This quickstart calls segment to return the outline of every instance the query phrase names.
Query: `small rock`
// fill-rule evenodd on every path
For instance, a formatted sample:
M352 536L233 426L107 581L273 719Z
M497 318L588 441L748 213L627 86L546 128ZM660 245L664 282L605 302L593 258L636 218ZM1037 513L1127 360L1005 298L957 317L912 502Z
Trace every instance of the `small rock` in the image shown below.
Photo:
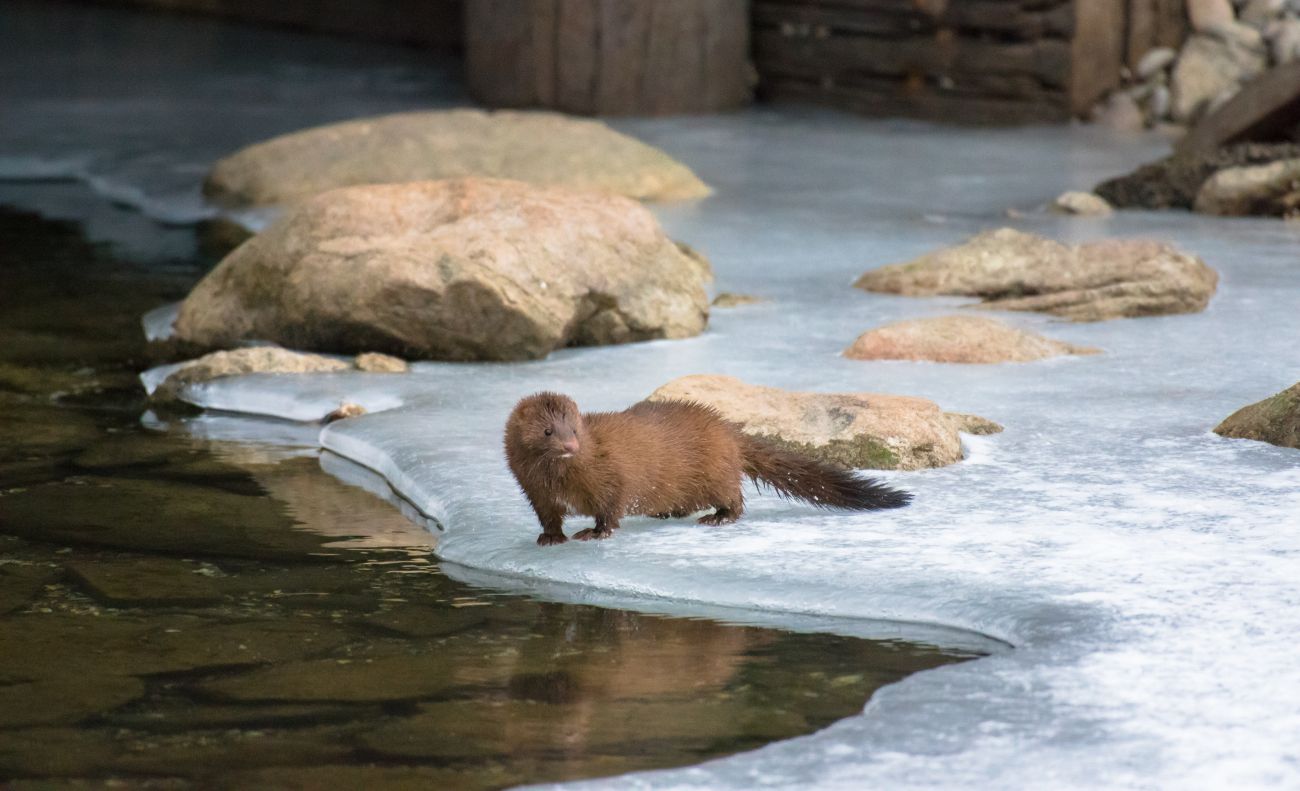
M1112 214L1113 210L1109 203L1093 193L1078 191L1067 191L1058 196L1049 207L1054 213L1090 216L1104 216Z
M1194 209L1201 213L1227 216L1293 216L1300 205L1300 159L1287 159L1263 165L1220 169L1202 185L1195 202Z
M1270 30L1269 41L1270 49L1274 63L1278 65L1288 63L1300 58L1300 19L1292 17L1287 17L1275 23Z
M1145 120L1141 109L1133 97L1121 91L1113 93L1102 103L1095 108L1092 117L1094 122L1116 131L1123 132L1136 132L1144 128Z
M727 376L697 375L679 378L657 389L647 401L678 400L696 401L714 407L727 418L741 424L744 432L829 462L855 468L911 470L949 465L963 458L957 424L933 402L922 398L866 393L804 393L751 385Z
M1230 0L1187 0L1187 14L1194 30L1202 33L1220 28L1234 23L1235 17Z
M725 309L746 305L761 303L769 301L765 298L753 295L739 294L728 292L724 292L717 295L712 302L712 306Z
M882 267L863 274L854 285L868 291L915 296L962 295L982 297L984 308L1042 311L1075 321L1095 321L1117 318L1197 312L1204 309L1217 286L1217 274L1200 260L1161 243L1143 240L1109 240L1070 247L1040 236L1005 228L981 233L962 244L931 253L910 262Z
M1158 126L1160 121L1168 119L1171 107L1171 90L1165 85L1156 85L1153 90L1147 106L1149 116L1154 125Z
M862 360L917 360L954 363L983 363L1026 362L1064 355L1098 354L1100 350L1066 343L1014 328L997 319L971 316L947 316L890 323L862 334L843 353L845 357Z
M1137 77L1142 80L1148 80L1162 72L1172 64L1177 59L1177 53L1174 49L1167 47L1157 47L1147 52L1140 60L1136 68Z
M358 354L354 360L354 367L359 370L367 372L384 373L408 373L409 367L406 361L394 356L373 352Z
M24 683L0 685L0 728L9 728L78 723L142 697L145 691L144 683L135 678L129 677L82 674L69 674L53 679L44 679ZM40 662L42 658L32 657L33 661Z
M218 580L198 573L200 567L193 562L161 558L147 558L119 561L98 559L68 562L65 567L74 579L95 599L108 606L123 607L156 606L200 607L216 604L224 599L225 594Z
M1241 36L1228 35L1194 35L1187 41L1174 68L1172 78L1172 118L1185 123L1196 120L1204 113L1211 102L1225 92L1237 90L1242 82L1262 72L1267 64L1265 53L1243 41ZM1238 27L1243 28L1258 37L1258 32L1244 25L1224 30L1236 31Z
M0 565L0 616L23 607L44 590L44 586L57 580L64 573L57 567L31 564L7 563Z
M363 406L353 403L343 403L336 409L324 416L322 422L327 424L346 419L358 417L367 413L367 411Z
M1239 15L1239 21L1258 29L1262 30L1283 14L1286 6L1286 0L1250 0L1242 6Z
M187 386L223 377L258 373L287 374L330 372L348 370L349 364L341 360L320 355L293 351L275 346L259 346L211 353L183 364L164 379L151 395L158 400L178 399L182 390Z
M284 663L263 669L202 683L198 687L203 694L220 700L284 702L296 701L339 702L384 702L432 697L455 687L459 682L453 659L441 654L404 656L390 656L350 661L323 659Z
M8 534L71 545L104 546L155 553L308 561L337 559L324 546L325 539L302 531L280 502L269 497L238 494L219 488L175 481L98 475L84 485L60 482L31 487L4 496L4 530Z
M1300 381L1285 390L1259 402L1246 406L1229 416L1214 429L1215 433L1225 437L1251 439L1284 447L1300 449Z

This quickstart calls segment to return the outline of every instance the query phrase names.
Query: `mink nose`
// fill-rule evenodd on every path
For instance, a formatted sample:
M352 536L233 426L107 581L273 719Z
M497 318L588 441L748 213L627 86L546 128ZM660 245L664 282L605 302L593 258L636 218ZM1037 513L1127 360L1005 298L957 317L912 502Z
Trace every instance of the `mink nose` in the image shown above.
M563 440L562 446L566 453L577 453L579 449L579 444L576 438Z

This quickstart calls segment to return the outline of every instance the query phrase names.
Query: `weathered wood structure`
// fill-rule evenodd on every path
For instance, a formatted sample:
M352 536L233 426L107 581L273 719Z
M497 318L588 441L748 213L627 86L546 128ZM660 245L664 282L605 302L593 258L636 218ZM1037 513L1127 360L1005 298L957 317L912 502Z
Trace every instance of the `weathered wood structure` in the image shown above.
M1121 67L1138 59L1152 47L1182 40L1183 0L754 0L754 52L762 96L816 101L876 115L902 115L974 123L1011 123L1062 120L1085 113L1099 97L1120 83Z
M346 0L100 0L221 15L253 21L464 51L470 91L486 106L547 107L580 114L651 115L726 110L748 102L756 81L762 98L814 101L877 116L904 115L938 120L997 124L1059 121L1085 114L1097 99L1119 83L1122 67L1133 67L1152 47L1178 47L1187 34L1185 0L374 0L364 3Z
M744 105L752 98L748 0L613 0L466 0L466 70L472 96L493 107L548 107L581 114L614 115L656 115L727 110Z

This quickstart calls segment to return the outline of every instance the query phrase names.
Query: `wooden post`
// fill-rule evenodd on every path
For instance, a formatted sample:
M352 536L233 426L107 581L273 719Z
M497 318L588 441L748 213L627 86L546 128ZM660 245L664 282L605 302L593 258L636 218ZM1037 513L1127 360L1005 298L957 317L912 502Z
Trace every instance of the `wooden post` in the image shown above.
M607 115L654 115L720 111L745 105L751 96L752 70L749 61L749 0L466 0L466 69L471 94L480 102L493 107L544 107L580 114Z
M1124 0L1075 0L1075 24L1071 47L1070 111L1077 116L1083 116L1106 93L1120 84L1120 71L1125 55L1125 35L1128 13L1128 2Z

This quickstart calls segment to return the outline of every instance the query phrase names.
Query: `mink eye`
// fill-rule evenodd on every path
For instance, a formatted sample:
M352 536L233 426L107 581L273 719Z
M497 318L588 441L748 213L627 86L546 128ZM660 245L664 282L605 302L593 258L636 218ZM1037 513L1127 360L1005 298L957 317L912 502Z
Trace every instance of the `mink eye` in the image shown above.
M553 432L550 428L544 430L544 434L547 436L551 436Z

